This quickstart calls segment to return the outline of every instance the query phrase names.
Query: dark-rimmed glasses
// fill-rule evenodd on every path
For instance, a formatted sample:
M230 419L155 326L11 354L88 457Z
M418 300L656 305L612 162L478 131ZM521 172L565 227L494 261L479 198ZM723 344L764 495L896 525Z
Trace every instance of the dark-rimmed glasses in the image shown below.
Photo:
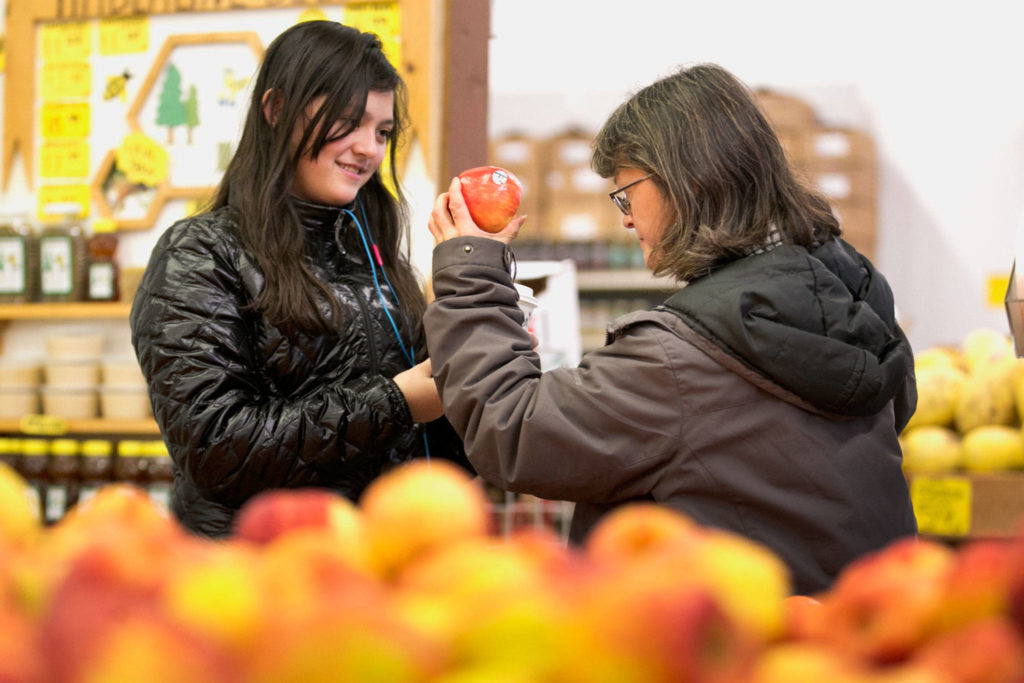
M651 178L655 174L651 173L616 189L609 193L609 197L615 205L626 216L630 215L631 209L631 204L625 193L627 189L643 181Z

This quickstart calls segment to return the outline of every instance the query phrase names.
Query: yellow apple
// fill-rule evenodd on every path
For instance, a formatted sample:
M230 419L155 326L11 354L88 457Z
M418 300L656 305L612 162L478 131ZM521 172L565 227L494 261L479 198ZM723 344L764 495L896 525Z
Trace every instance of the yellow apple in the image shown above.
M455 541L487 534L490 527L489 505L482 487L465 472L450 462L436 459L431 461L419 460L404 464L376 479L366 490L359 503L363 512L373 566L384 576L392 576L413 560Z

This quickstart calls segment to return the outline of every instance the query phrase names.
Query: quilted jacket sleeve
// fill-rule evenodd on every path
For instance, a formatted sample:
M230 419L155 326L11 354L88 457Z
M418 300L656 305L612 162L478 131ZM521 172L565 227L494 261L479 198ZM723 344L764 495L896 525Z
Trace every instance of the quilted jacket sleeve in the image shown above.
M155 247L130 313L132 341L147 381L154 414L177 466L206 499L234 508L264 488L320 485L344 475L346 461L388 456L389 450L413 428L405 399L389 377L363 379L358 386L329 385L300 398L282 399L259 374L250 338L251 330L243 307L248 301L235 251L224 246L230 239L205 216L185 220L168 229Z

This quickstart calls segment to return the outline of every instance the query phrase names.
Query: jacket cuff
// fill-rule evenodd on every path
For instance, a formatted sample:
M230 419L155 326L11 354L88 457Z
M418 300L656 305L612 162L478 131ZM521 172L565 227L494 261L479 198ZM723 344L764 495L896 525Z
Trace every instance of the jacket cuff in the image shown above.
M450 239L438 244L435 248L433 254L433 268L435 272L453 266L472 264L495 268L511 275L514 258L511 248L503 242L485 237L471 237L467 236Z
M395 409L393 413L395 423L392 427L399 431L405 431L414 425L409 407L404 395L398 387L396 383L390 378L383 378L385 393Z

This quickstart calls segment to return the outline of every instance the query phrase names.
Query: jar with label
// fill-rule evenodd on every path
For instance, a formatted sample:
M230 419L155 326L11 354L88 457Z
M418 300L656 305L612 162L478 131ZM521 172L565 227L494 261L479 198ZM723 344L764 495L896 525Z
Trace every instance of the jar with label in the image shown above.
M47 471L49 479L45 493L44 520L46 524L55 524L77 503L79 482L79 443L76 439L59 438L51 441Z
M19 468L19 459L20 443L18 439L5 437L0 437L0 461L17 472Z
M48 459L49 445L46 439L33 438L21 439L21 450L18 462L19 466L18 471L29 484L29 494L37 503L40 520L44 519L44 511L43 507L48 483Z
M0 217L0 303L20 303L32 301L36 298L36 285L38 281L38 270L36 238L27 222L19 217Z
M147 487L151 500L165 509L170 509L171 495L174 480L173 469L173 463L166 446L163 440L152 440L143 443L143 451L147 457Z
M145 487L147 475L146 462L146 457L143 452L143 443L138 440L123 440L118 442L113 465L113 475L115 481L132 484L141 487Z
M80 484L78 498L78 504L80 505L91 499L101 487L111 483L113 479L113 445L110 440L100 439L90 439L82 442L81 447L80 474Z
M118 266L116 261L117 239L115 235L109 232L102 232L98 231L88 239L89 262L88 269L87 299L93 301L113 301L118 299Z
M39 300L44 301L80 301L84 299L85 280L87 257L85 236L79 220L80 207L76 204L68 206L51 204L44 210L50 215L64 216L56 221L44 224L38 239L39 279Z

